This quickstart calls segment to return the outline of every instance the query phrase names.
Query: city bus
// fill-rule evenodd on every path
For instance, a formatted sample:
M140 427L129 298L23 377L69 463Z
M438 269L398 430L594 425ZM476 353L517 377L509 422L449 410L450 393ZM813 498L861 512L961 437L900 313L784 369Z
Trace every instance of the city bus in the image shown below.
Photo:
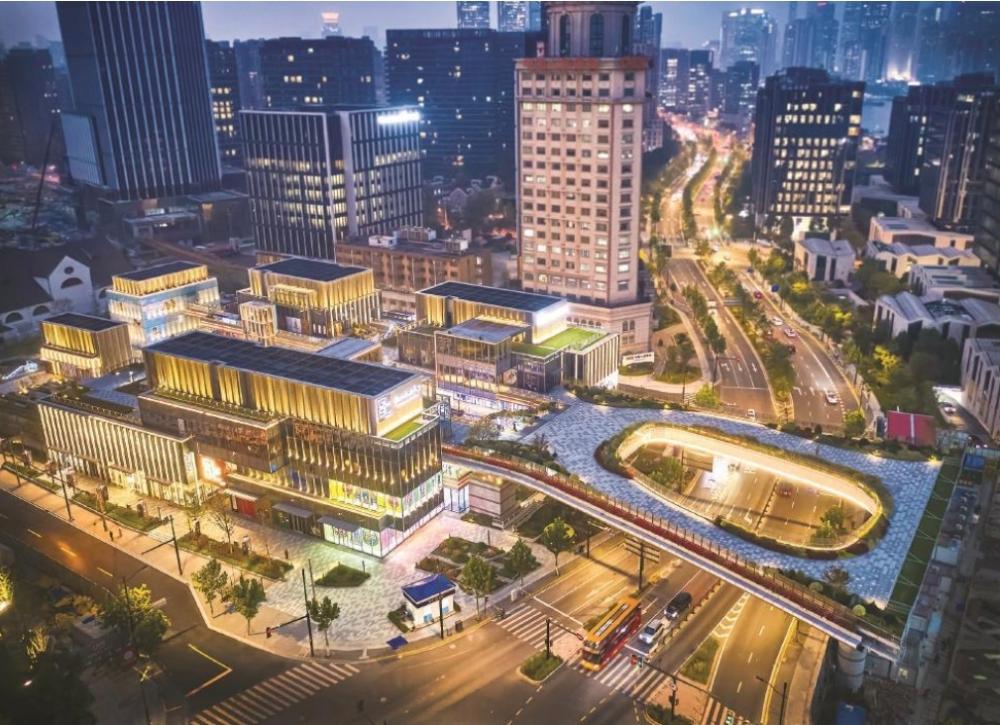
M639 600L632 597L623 597L602 617L598 624L587 632L582 645L582 665L586 668L595 671L599 670L615 656L638 630L641 624L641 613Z

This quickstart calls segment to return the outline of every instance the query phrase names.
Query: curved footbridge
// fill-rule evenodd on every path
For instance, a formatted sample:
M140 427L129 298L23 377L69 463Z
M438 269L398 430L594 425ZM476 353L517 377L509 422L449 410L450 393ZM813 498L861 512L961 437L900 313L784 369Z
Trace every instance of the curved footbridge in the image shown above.
M938 463L898 461L822 445L761 426L731 419L686 412L612 408L577 402L526 439L542 436L563 467L575 474L569 477L520 460L451 445L443 446L445 462L501 477L538 490L620 530L697 565L827 633L842 644L842 658L849 652L871 652L892 661L899 655L899 636L880 628L845 607L778 573L780 569L800 571L814 579L821 579L828 568L839 565L850 573L850 591L883 607L888 600L938 474ZM879 478L894 498L887 532L868 552L850 558L822 561L771 551L729 533L703 519L656 496L633 481L603 469L593 456L599 446L630 425L641 422L659 422L678 425L708 426L731 435L750 436L770 446L820 458Z

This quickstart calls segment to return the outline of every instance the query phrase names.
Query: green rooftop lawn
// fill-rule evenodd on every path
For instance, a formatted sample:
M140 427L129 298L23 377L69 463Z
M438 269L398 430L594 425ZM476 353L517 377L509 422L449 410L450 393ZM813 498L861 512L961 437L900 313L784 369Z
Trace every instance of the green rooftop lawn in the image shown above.
M384 437L390 440L397 441L401 440L407 436L421 428L425 423L418 418L409 421L386 433Z
M539 343L540 346L556 350L568 347L584 347L605 336L606 332L575 327L568 327L567 329Z

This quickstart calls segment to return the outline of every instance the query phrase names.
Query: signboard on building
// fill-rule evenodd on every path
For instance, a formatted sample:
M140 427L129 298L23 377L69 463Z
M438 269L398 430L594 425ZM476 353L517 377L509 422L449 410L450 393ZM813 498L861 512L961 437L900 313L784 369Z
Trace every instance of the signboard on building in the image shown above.
M641 363L651 363L655 361L655 353L651 351L647 352L623 355L621 359L621 365L631 365Z

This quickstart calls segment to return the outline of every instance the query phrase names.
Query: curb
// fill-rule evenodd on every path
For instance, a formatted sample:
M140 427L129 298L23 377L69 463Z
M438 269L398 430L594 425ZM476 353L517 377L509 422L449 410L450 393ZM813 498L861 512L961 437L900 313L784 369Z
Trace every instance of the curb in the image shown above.
M566 663L564 659L560 657L560 663L548 674L540 680L533 680L521 671L522 663L516 667L515 672L518 677L528 683L534 686L540 686L564 667Z
M774 662L768 678L768 686L765 690L764 698L761 711L762 720L762 725L767 725L770 721L770 710L773 697L774 686L773 682L778 671L783 664L786 651L795 631L798 627L798 620L793 619L786 631L786 633Z

